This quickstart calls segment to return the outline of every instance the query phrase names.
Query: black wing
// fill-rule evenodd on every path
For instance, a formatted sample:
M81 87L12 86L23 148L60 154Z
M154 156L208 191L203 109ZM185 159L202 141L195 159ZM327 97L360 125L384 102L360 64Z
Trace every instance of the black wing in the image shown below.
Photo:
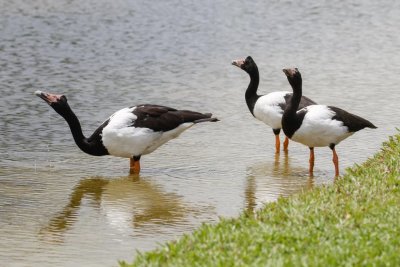
M212 114L208 113L202 113L186 110L178 110L169 107L157 105L146 104L144 105L140 105L135 108L133 112L137 117L132 126L136 127L140 127L152 129L154 131L168 131L173 129L184 123L189 122L214 121L215 119L211 118Z
M310 105L313 105L318 104L309 98L305 96L302 96L299 106L298 110Z
M297 110L299 110L307 106L317 104L316 102L305 96L302 96L299 106ZM278 105L280 106L282 110L286 110L285 109L287 105L290 101L292 96L292 93L287 93L289 94L286 94L284 98L285 98L285 104L282 103Z
M355 132L367 127L370 128L378 128L369 121L363 118L336 107L332 106L328 106L328 108L335 112L335 114L332 118L332 119L342 121L345 126L347 126L350 132Z

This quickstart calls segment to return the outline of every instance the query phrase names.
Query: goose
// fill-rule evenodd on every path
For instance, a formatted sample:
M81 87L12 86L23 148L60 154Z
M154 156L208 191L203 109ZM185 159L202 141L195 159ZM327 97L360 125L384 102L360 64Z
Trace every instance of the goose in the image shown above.
M247 72L250 77L250 82L245 94L245 99L250 112L257 119L272 127L275 138L275 153L279 153L280 149L280 140L279 135L282 127L281 123L282 115L286 106L292 95L292 93L288 91L277 91L269 93L265 95L258 95L257 91L259 83L259 74L258 67L250 55L244 59L233 60L232 65L236 66ZM299 109L312 104L317 104L312 100L304 96L300 100ZM286 153L288 150L289 138L285 137L283 149Z
M126 158L130 158L130 172L134 174L140 174L140 159L142 155L149 154L168 141L177 137L184 131L198 123L205 122L215 122L219 120L210 113L202 113L186 110L179 110L161 105L145 104L128 107L118 110L99 126L89 138L85 137L82 132L81 126L79 120L70 107L68 103L65 95L58 95L40 91L36 91L35 94L47 103L60 115L65 119L68 124L75 142L78 147L84 152L90 155L97 156L109 155Z
M286 136L293 140L309 147L310 151L309 162L309 174L313 176L314 160L314 147L322 147L329 146L333 154L333 161L335 169L335 177L339 176L339 160L335 148L340 142L356 132L365 128L378 128L367 120L337 107L324 105L311 105L298 110L299 103L302 95L302 79L301 74L297 68L287 68L283 70L293 90L293 96L286 107L282 117L282 129Z

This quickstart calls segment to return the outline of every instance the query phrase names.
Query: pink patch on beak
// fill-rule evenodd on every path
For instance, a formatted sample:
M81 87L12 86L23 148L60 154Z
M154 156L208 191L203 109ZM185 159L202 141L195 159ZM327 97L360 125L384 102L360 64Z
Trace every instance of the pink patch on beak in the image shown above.
M43 99L45 101L49 104L58 102L62 96L63 95L59 95L43 92L38 91L37 93L36 91L36 95Z
M240 67L244 64L245 60L244 59L240 59L238 60L234 60L232 61L232 65L234 65Z
M288 69L283 69L283 73L284 72L286 76L290 77L294 76L294 75L297 71L297 69L295 68L286 68Z

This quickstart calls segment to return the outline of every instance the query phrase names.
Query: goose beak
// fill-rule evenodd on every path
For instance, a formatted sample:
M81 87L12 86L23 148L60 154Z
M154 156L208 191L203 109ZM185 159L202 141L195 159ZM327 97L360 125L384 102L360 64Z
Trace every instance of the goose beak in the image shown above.
M289 72L288 69L282 69L282 70L286 76L289 76Z
M39 90L37 91L35 91L35 95L39 97L44 100L44 101L50 105L59 101L59 99L63 96L61 95L52 94L44 92L43 92Z
M285 74L287 77L293 77L295 74L296 72L297 74L298 70L297 68L287 68L282 70Z
M36 90L34 94L39 97L41 97L43 93L42 91L38 90L37 91Z
M232 61L232 65L239 67L240 67L244 64L245 60L243 59L237 59L239 60L234 60Z

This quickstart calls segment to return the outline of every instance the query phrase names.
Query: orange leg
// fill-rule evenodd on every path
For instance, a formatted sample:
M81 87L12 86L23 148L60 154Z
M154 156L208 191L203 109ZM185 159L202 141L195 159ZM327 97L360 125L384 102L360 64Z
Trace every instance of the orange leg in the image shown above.
M315 160L314 153L314 148L312 147L308 148L310 149L309 166L309 175L312 176L313 176L314 160Z
M140 157L133 157L135 158L130 158L130 173L133 174L139 174L140 172Z
M289 139L286 135L285 138L283 150L286 152L288 152Z
M338 177L339 175L339 163L338 156L335 150L335 148L332 148L333 156L333 160L332 158L335 168L335 177Z
M275 135L275 143L276 149L275 153L278 154L280 151L280 141L279 134L277 135Z

